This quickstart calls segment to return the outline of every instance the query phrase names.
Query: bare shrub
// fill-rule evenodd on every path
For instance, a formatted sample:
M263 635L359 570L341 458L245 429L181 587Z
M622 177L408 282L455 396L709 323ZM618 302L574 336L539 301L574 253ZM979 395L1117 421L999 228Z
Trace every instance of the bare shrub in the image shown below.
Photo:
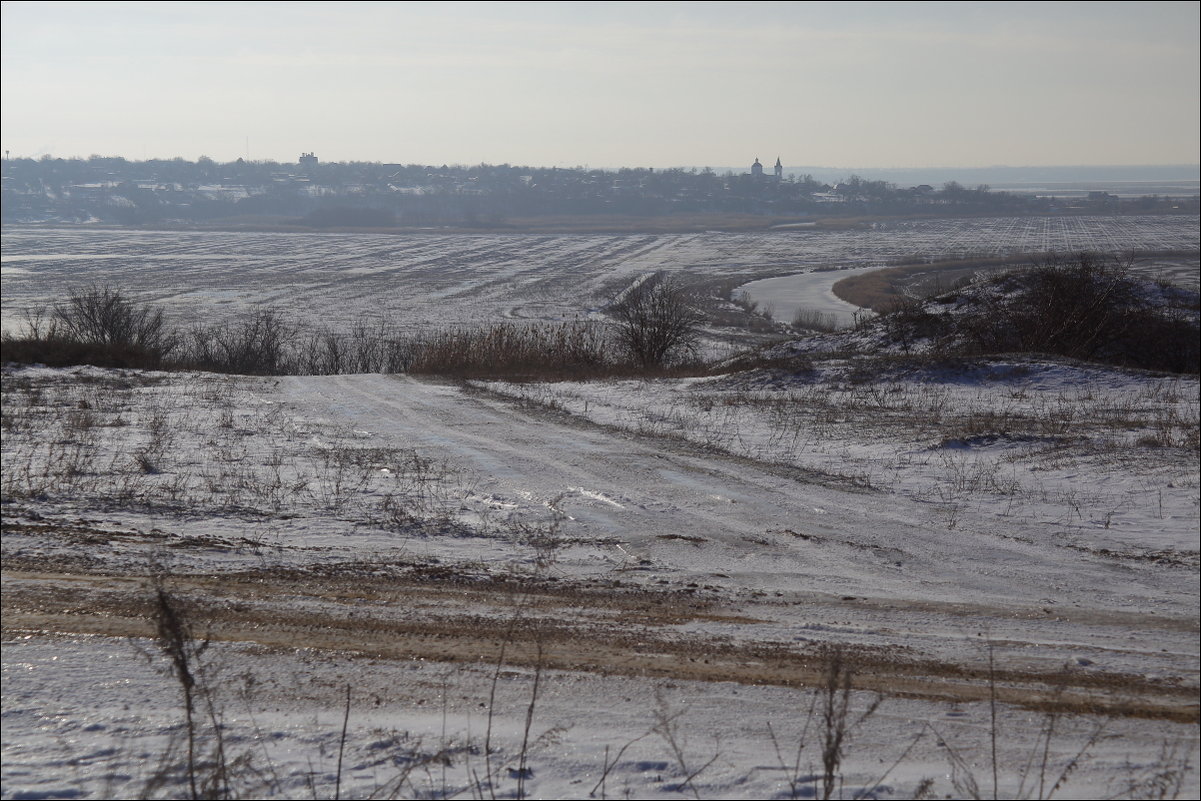
M1105 262L1090 254L1082 253L1069 262L1054 256L1022 272L1009 274L1001 279L1000 288L1011 290L987 304L989 313L971 315L968 333L975 346L988 351L1044 351L1080 358L1088 358L1113 341L1127 336L1145 304L1139 296L1137 284L1129 278L1122 264Z
M295 336L296 330L280 310L268 307L255 311L249 318L239 323L197 328L189 333L186 354L183 361L198 369L250 375L277 375L287 372L290 365L288 346Z
M50 333L84 343L143 349L164 356L175 346L175 336L164 323L163 312L129 300L120 290L105 286L93 286L87 289L72 292L66 302L54 307Z
M923 340L943 341L950 336L953 330L953 323L947 316L931 310L924 304L913 300L905 300L892 302L882 313L886 316L886 324L894 341L900 346L903 352L909 353Z
M108 367L132 367L157 369L178 345L178 334L165 323L162 311L130 300L120 289L95 285L88 288L72 291L65 301L54 306L48 313L43 309L27 314L24 333L3 336L4 360L25 363L41 363L53 366L85 364Z
M618 341L631 360L645 368L660 368L674 360L684 360L695 356L699 341L699 327L703 319L693 293L678 276L659 272L628 289L609 306L608 310L616 323Z
M381 320L376 321L360 318L351 324L348 330L342 331L323 328L304 337L297 346L296 365L300 372L318 375L405 372L410 368L412 341L399 336Z
M944 354L1043 353L1122 366L1178 372L1198 372L1201 359L1195 293L1176 293L1190 296L1181 298L1160 288L1161 298L1153 297L1146 284L1135 279L1129 272L1130 263L1082 252L1070 258L1050 256L1027 269L1008 273L969 292L952 292L925 303L901 303L888 310L885 321L895 341L905 349L924 339Z

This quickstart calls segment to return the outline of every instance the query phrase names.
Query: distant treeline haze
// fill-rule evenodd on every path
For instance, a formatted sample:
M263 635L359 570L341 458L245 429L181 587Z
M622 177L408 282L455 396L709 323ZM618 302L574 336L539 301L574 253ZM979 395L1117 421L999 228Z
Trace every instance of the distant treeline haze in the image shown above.
M3 161L3 223L43 222L141 224L255 222L317 227L381 227L423 225L501 226L533 217L584 215L660 216L678 214L743 214L783 217L913 214L992 214L1198 212L1198 198L1150 197L1124 200L1101 192L1074 203L957 184L904 186L852 176L827 184L808 175L776 177L699 169L637 169L539 168L507 165L435 166L365 163L284 164L267 161L218 163L207 158L139 161L96 156L86 159L10 159Z

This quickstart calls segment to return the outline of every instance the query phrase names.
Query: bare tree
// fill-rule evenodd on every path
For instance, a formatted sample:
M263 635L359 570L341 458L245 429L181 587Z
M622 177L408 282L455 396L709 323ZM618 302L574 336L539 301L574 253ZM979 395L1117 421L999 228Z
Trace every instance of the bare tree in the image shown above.
M616 322L618 339L632 360L647 368L661 367L671 360L695 353L699 339L699 326L703 317L696 304L694 294L677 275L659 272L628 289L610 305L609 312Z

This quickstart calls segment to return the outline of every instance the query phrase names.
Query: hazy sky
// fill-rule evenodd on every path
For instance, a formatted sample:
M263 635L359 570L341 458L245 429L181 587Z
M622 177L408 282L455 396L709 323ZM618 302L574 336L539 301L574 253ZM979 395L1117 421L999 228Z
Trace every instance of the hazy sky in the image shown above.
M2 25L2 147L16 156L212 157L293 160L304 150L323 159L426 163L624 166L743 165L755 157L795 165L871 167L1196 163L1199 159L1199 4L1195 2L1095 3L227 3L205 2L67 3L4 2Z

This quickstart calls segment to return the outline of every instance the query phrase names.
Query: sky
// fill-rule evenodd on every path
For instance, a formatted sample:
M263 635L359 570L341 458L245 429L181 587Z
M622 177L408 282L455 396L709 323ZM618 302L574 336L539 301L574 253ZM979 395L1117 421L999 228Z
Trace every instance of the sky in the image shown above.
M314 152L323 161L618 167L724 166L749 164L756 156L769 164L874 167L1196 164L1199 159L1199 2L813 3L435 3L3 2L0 30L0 142L13 157L199 158L295 161L301 152Z

